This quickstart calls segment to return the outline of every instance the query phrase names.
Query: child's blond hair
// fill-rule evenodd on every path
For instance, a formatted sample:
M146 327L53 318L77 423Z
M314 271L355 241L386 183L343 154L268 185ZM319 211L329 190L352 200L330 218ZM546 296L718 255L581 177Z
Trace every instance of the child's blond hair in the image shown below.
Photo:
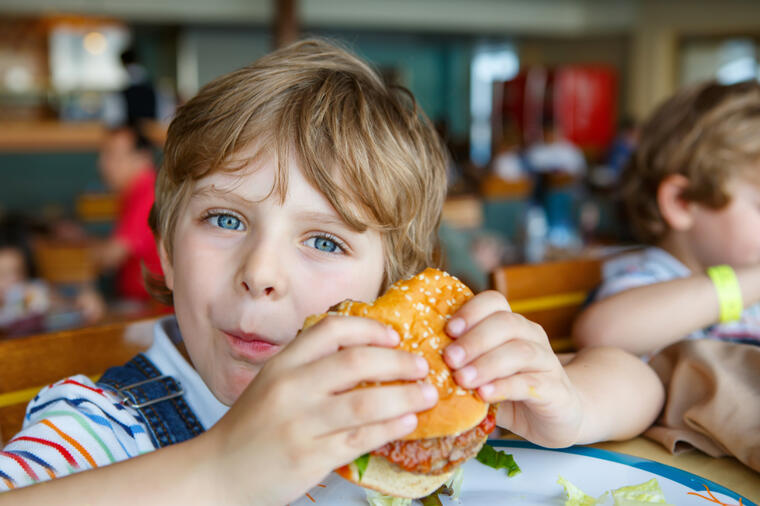
M657 200L658 189L663 180L673 174L682 174L690 183L680 197L718 210L729 203L730 197L725 187L729 178L738 177L760 180L760 84L754 81L731 85L723 85L713 82L707 82L683 89L658 107L642 127L640 142L624 173L623 196L635 231L641 240L648 243L658 243L670 230L660 211Z
M346 223L357 230L376 229L382 233L385 261L385 274L382 288L427 266L437 266L441 258L437 230L446 189L445 154L438 136L406 88L386 85L367 64L345 50L322 40L305 40L276 51L239 70L223 76L204 86L196 96L180 108L169 127L162 166L156 182L156 198L149 223L171 259L175 226L196 181L216 171L237 171L252 159L235 159L246 148L255 147L255 158L272 155L278 166L273 193L283 200L287 192L287 161L296 159L306 179L325 196ZM155 297L169 304L172 299L163 279L145 279Z

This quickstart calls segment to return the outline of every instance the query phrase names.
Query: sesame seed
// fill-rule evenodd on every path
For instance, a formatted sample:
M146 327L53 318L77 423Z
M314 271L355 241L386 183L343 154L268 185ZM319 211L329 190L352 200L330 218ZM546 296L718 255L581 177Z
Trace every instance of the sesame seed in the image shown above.
M429 303L431 304L435 304L437 300L437 299L433 298L435 297L430 297L428 300Z
M405 297L408 301L412 301L412 299L410 295L406 294Z
M401 317L401 315L399 311L395 311L394 313L396 317Z

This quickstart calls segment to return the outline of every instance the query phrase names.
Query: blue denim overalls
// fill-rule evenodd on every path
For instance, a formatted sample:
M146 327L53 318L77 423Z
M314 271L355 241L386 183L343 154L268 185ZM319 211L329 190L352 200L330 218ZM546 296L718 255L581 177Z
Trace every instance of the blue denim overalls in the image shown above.
M201 434L204 428L183 397L184 392L181 386L173 377L163 375L145 355L138 354L123 366L109 368L97 382L98 386L114 391L123 400L123 404L137 410L146 424L155 447L159 448L187 440Z

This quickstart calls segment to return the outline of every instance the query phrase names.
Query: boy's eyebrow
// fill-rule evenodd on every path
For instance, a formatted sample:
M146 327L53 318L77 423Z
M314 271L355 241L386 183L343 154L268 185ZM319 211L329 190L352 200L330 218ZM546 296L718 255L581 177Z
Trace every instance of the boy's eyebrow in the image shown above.
M347 230L354 232L360 232L360 231L351 226L338 216L332 213L316 211L303 211L296 214L300 220L305 221L317 222L339 226Z
M223 198L235 200L242 205L251 205L256 202L247 199L237 194L230 190L222 190L213 185L210 185L195 189L190 197L210 197Z

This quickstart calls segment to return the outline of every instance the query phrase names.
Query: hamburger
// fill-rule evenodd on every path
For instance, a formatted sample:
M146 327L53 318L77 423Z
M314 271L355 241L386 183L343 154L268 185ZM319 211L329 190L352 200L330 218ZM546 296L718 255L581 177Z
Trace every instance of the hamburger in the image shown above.
M456 469L467 460L476 456L495 426L493 410L471 390L460 387L453 379L450 368L443 359L442 352L452 340L444 331L447 321L473 294L470 289L456 278L439 270L429 268L412 278L395 283L381 296L372 303L368 303L346 300L330 309L327 313L308 317L303 328L307 328L330 314L358 316L375 319L395 329L401 338L398 348L422 356L429 362L429 372L426 380L438 390L439 400L433 408L418 414L418 424L415 430L400 440L393 441L350 464L336 470L337 474L352 482L385 495L414 499L430 495L451 479ZM356 388L366 388L374 385L362 384Z

